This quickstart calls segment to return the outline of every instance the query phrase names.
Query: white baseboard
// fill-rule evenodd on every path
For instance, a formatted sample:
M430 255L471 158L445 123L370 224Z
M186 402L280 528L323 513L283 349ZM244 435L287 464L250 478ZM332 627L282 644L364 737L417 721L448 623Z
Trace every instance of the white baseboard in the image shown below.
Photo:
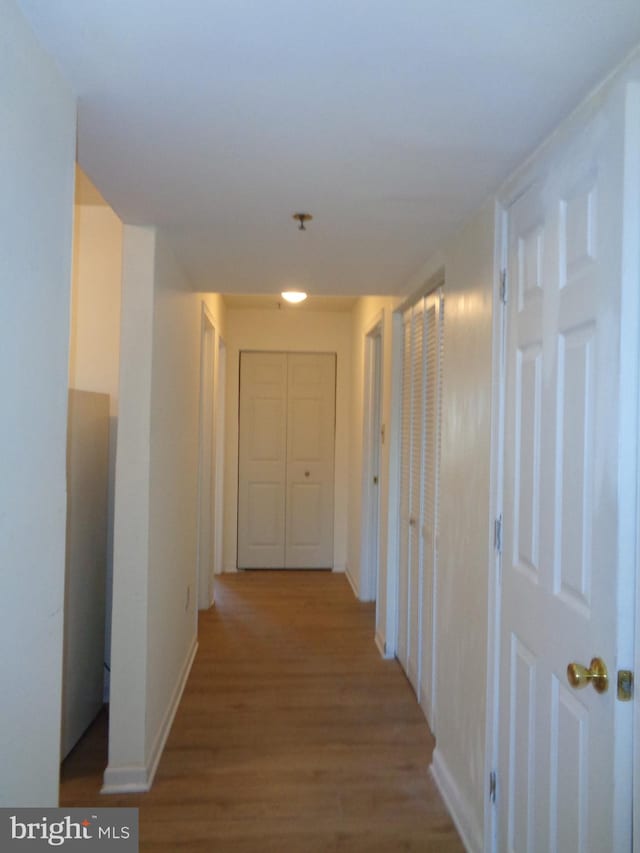
M237 566L233 564L225 564L223 573L237 573L238 571Z
M189 651L158 731L154 740L150 755L146 765L134 765L106 768L103 780L102 794L145 792L151 789L158 765L161 757L186 685L198 648L197 638L194 637L192 645Z
M332 566L332 571L335 573L344 573L348 570L345 564L334 564L333 568Z
M101 794L112 794L146 792L150 789L148 770L146 766L140 765L128 765L130 766L107 767L104 773L103 781L103 785L101 789Z
M421 686L420 697L419 704L431 731L435 735L435 731L434 722L432 716L433 703L430 700L423 686Z
M348 566L345 571L345 574L350 585L354 595L356 599L360 600L359 592L355 581L350 572Z
M380 632L376 630L374 639L381 656L385 659L393 659L393 655L387 653L386 648L386 640Z
M449 812L464 845L468 853L482 853L483 845L483 830L474 817L469 803L462 796L437 746L434 751L430 771L432 776Z

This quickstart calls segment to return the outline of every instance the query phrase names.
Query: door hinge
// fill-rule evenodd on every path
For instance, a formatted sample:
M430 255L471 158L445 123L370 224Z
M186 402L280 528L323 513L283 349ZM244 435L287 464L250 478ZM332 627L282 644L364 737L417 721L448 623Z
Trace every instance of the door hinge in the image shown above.
M503 304L507 304L507 272L506 268L501 271L500 280L500 299Z
M628 670L619 670L617 678L617 697L619 701L630 701L633 697L634 680L632 671Z
M502 514L495 519L494 526L494 547L497 553L502 553Z
M496 803L497 780L496 771L491 771L489 775L489 796L491 803Z

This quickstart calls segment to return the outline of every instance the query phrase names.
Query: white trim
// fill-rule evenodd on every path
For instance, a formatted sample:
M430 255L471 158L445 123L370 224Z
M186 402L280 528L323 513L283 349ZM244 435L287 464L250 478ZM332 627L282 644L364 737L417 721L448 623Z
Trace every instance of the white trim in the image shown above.
M225 434L226 414L226 370L227 348L224 337L216 333L216 372L214 414L214 445L215 449L214 468L215 485L214 490L214 546L213 553L214 577L224 571L223 565L224 507Z
M196 565L196 593L197 605L194 609L196 632L197 628L198 610L208 610L213 602L213 588L211 574L213 573L214 555L212 546L215 520L214 503L215 498L214 486L216 407L217 333L212 314L205 302L201 301L199 414L198 443L198 485L197 508ZM207 544L203 549L203 539L209 539ZM208 478L208 490L204 486ZM204 497L208 491L208 501ZM209 462L205 469L207 457ZM210 412L205 411L210 406Z
M624 164L622 225L620 361L620 410L618 476L619 521L618 526L619 573L618 582L618 669L632 669L638 678L640 662L638 575L638 528L640 459L638 449L640 398L640 344L638 332L640 312L640 79L626 82L625 93ZM636 852L640 850L640 810L632 807L640 789L640 749L638 733L640 724L640 701L628 703L615 702L616 720L616 780L620 779L622 796L627 787L631 789L630 802L616 798L614 821L620 835L614 839L617 849L628 845L629 836L633 837L633 847ZM630 816L631 822L626 835L623 828ZM628 593L636 587L636 602ZM621 732L628 733L629 739L620 736Z
M374 638L375 644L379 651L382 658L386 660L392 660L394 657L394 655L387 652L386 646L386 642L383 636L380 631L376 630Z
M474 818L470 804L464 800L437 746L433 753L432 763L429 769L431 774L468 853L479 853L483 850L482 839L482 829Z
M147 768L141 765L132 765L113 768L107 767L104 773L103 784L100 793L106 795L124 793L140 793L149 791L150 787Z
M377 581L381 561L380 546L381 539L380 532L380 478L382 463L379 430L383 420L382 404L383 400L384 336L384 308L366 325L363 340L364 353L363 364L364 372L363 381L364 393L362 430L363 436L362 455L361 510L360 570L361 601L373 601L378 599ZM376 443L378 448L378 461L377 470L373 471L372 460ZM378 485L373 487L373 475L378 476ZM377 412L374 406L377 398Z
M198 649L198 638L194 636L191 647L156 736L146 765L132 765L106 768L103 780L102 794L145 792L151 789L158 766L179 705Z
M344 574L345 574L354 595L356 599L360 600L360 596L357 585L350 571L349 567L344 568ZM334 567L333 572L337 571Z
M507 237L507 211L500 203L496 201L494 218L495 224L492 353L491 443L490 450L490 502L488 522L488 603L485 744L484 778L488 781L490 772L497 772L499 737L500 618L501 610L501 555L496 552L494 544L494 522L503 512L504 427L505 359L505 336L506 324L505 307L501 300L500 288L502 270L506 269ZM491 799L487 784L484 800L484 850L488 853L494 853L497 849L498 822L496 805Z

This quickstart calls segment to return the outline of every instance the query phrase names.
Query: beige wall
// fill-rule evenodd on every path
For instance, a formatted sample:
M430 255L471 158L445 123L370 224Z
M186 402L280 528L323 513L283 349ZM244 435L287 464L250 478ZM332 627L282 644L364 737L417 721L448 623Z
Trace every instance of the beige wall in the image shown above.
M75 142L75 99L56 67L40 47L13 0L0 0L0 100L3 114L0 148L1 191L0 196L0 254L2 269L0 289L0 386L2 390L0 506L0 571L3 607L0 622L0 683L3 689L0 704L0 807L46 807L58 804L64 576L65 568L67 393Z
M342 571L346 568L347 551L349 471L348 466L351 379L351 319L349 313L305 310L296 312L295 307L278 310L234 309L227 311L226 329L227 361L225 497L224 528L224 571L235 571L237 563L238 392L239 384L239 351L246 350L337 352L334 535L334 570Z
M110 664L111 593L113 568L113 533L117 423L118 415L123 226L121 221L105 202L80 168L76 166L76 203L74 209L74 221L71 330L70 338L69 383L70 388L109 394L110 407L107 554L107 605L105 659ZM105 695L108 699L108 671L105 676ZM90 198L91 204L83 203Z

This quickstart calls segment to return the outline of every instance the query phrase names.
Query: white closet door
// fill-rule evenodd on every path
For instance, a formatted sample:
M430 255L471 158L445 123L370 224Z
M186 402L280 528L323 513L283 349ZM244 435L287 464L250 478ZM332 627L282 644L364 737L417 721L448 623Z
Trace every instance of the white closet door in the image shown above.
M435 672L433 643L434 623L433 602L437 560L437 522L440 397L443 321L441 289L419 301L405 312L403 326L401 447L400 526L397 655L430 720Z
M411 551L410 523L411 499L411 433L412 411L412 371L413 365L411 356L412 334L412 312L408 309L403 318L402 396L400 474L400 520L399 543L398 612L398 630L396 655L406 672L408 664L409 584L409 567Z
M442 365L444 311L444 298L441 290L426 297L424 318L426 361L426 379L423 411L424 419L423 504L422 528L423 540L423 573L421 629L422 633L421 654L420 700L431 727L435 724L434 715L435 657L434 651L435 615L434 606L437 563L438 526L439 471Z
M408 643L406 672L411 683L419 696L421 629L422 553L422 541L421 528L423 489L424 429L425 365L423 299L414 306L412 314L411 373L411 472L409 529L410 545L408 588Z
M335 400L335 356L331 354L288 354L287 455L286 475L287 491L285 568L331 568L333 561L333 528Z
M285 353L241 353L240 370L239 482L238 495L238 568L282 568L285 564L285 518L287 360Z

